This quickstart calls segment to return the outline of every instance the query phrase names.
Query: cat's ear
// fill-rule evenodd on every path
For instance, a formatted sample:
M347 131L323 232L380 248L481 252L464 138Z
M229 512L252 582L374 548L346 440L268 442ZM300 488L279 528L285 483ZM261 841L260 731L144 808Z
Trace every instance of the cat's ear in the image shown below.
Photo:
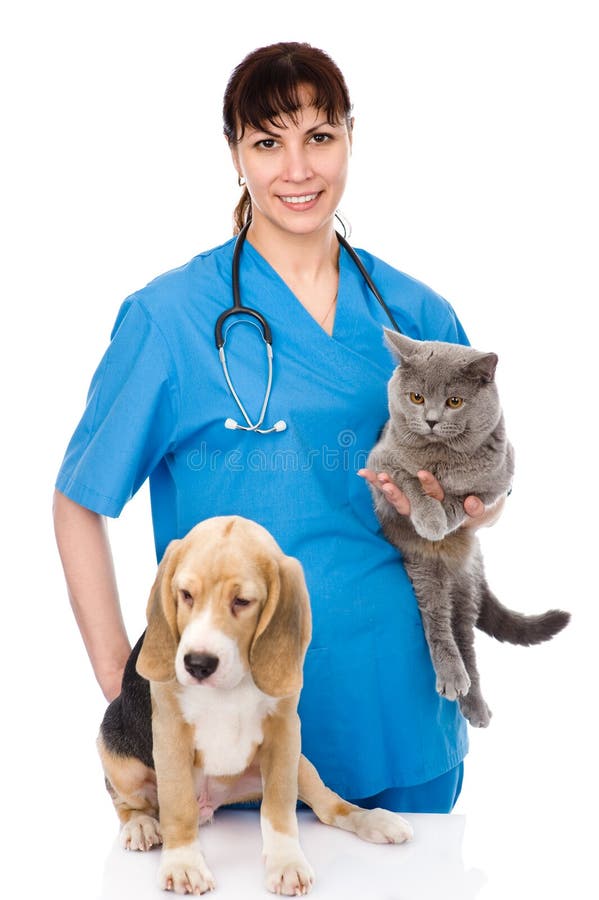
M498 361L498 356L494 353L481 353L479 356L462 368L463 374L475 380L479 380L485 383L490 383L494 380L495 372Z
M420 342L407 337L394 330L384 327L383 329L385 342L391 351L395 359L404 364L417 352Z

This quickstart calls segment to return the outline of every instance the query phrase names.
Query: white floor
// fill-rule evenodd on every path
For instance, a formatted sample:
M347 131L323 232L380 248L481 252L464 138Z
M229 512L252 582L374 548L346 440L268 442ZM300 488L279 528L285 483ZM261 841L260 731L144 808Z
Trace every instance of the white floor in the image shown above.
M402 846L368 844L349 834L324 826L306 811L299 813L302 846L317 874L312 897L351 900L512 900L592 897L592 882L582 876L581 860L577 860L576 843L559 817L538 837L535 826L510 814L503 819L497 817L414 815L409 817L415 828L415 841ZM12 857L8 859L8 882L1 891L4 898L53 896L54 900L138 900L158 900L166 896L155 884L160 850L141 853L123 851L115 835L114 822L100 835L98 828L83 817L73 816L71 830L66 833L54 828L51 814L37 816L42 845L23 855L25 836L21 835L21 864L15 866ZM258 813L254 811L223 811L201 832L206 856L218 884L214 900L265 900L269 895L262 885L261 844Z
M373 898L426 898L441 897L468 900L477 896L484 877L481 872L466 868L463 857L464 816L412 816L418 837L408 846L372 845L361 841L356 837L322 825L307 811L300 814L300 829L303 848L316 873L316 882L312 892L314 897ZM261 846L258 817L256 812L222 811L213 825L203 829L205 853L217 881L218 898L244 898L244 900L263 900L268 896L262 885ZM103 900L128 900L135 895L151 898L164 896L155 887L158 853L150 853L143 858L124 852L115 844L107 855L101 891L97 896Z

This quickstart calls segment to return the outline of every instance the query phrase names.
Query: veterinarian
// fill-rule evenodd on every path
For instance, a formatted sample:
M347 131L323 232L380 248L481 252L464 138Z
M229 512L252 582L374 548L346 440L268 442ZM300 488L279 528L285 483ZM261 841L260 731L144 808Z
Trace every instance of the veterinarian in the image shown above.
M327 55L305 44L278 44L252 52L233 72L224 99L224 128L242 195L235 213L236 232L250 223L236 264L241 302L261 315L241 312L224 319L225 358L215 345L215 322L233 305L233 239L200 255L126 299L119 311L109 345L92 381L85 410L69 445L55 486L55 527L73 609L99 684L108 700L117 695L130 644L123 624L104 517L117 517L127 502L149 477L157 559L161 558L170 539L181 537L200 520L214 515L239 514L266 526L285 551L303 563L313 610L313 639L306 660L300 710L303 749L327 784L349 800L404 812L450 812L459 794L467 745L466 725L457 704L439 696L416 601L398 555L379 530L367 484L357 476L387 417L386 384L395 366L381 336L390 315L404 333L415 338L465 342L465 335L450 305L434 292L362 250L358 257L389 308L382 306L335 232L335 213L344 192L352 146L352 108L343 76ZM383 474L362 473L381 487L400 512L408 512L407 501ZM466 504L474 524L484 523L489 515L475 497ZM442 487L430 476L423 475L423 489L442 498ZM265 342L260 315L271 331L273 358Z

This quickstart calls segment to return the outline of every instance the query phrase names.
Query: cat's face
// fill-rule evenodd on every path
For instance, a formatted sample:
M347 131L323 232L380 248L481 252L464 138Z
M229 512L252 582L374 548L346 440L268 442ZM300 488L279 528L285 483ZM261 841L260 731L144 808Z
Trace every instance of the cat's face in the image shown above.
M400 362L389 383L389 408L392 421L400 431L403 440L415 447L433 443L443 443L465 452L481 443L481 438L494 429L502 413L494 380L497 355L490 353L484 353L465 346L433 341L415 341L385 328L385 339Z

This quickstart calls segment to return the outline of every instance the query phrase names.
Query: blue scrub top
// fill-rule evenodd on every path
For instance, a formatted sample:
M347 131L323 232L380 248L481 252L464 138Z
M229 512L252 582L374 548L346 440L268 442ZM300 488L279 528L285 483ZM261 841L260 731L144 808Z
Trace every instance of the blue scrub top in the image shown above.
M110 344L92 380L86 409L69 445L57 481L57 488L77 503L114 518L149 476L157 559L171 539L181 537L202 518L236 513L258 521L271 532L284 551L303 563L313 611L313 639L306 658L300 708L303 750L329 786L348 798L366 797L392 786L413 785L435 778L459 763L467 752L466 726L457 704L439 697L415 596L396 550L384 539L374 514L368 485L357 475L388 416L386 386L395 364L382 339L382 326L389 322L346 251L341 248L338 302L332 337L319 326L265 259L246 240L239 263L242 301L265 315L272 329L274 361L273 388L264 426L284 418L287 431L265 435L224 429L226 417L243 421L224 379L214 342L214 325L218 315L232 304L231 269L234 239L158 278L123 302ZM404 333L414 338L466 342L466 337L450 305L425 286L365 252L358 253ZM250 320L244 318L227 333L227 358L233 382L253 422L258 418L268 374L263 341Z

